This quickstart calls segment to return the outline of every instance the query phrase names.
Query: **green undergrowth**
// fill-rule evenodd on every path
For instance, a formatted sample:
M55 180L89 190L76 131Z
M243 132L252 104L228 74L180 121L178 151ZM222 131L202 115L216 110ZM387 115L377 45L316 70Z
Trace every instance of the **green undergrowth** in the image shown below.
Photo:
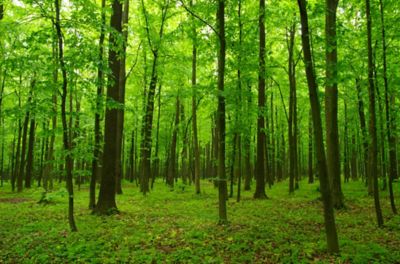
M69 231L67 219L67 194L61 185L51 193L44 195L42 189L34 188L19 194L10 192L8 184L0 188L0 263L400 263L400 217L392 215L386 191L381 193L381 199L385 221L385 228L377 229L372 198L367 196L367 192L362 182L353 182L342 184L346 201L346 208L337 212L336 217L341 249L341 254L336 256L327 255L322 212L322 205L319 199L318 185L301 182L299 190L293 195L289 195L287 182L275 184L271 189L267 189L268 200L252 200L252 192L242 192L242 201L237 203L235 197L228 200L228 211L229 225L218 225L217 192L209 181L202 181L202 195L194 195L194 186L184 186L179 183L173 191L160 182L156 182L153 191L146 196L141 195L137 187L129 183L124 183L123 194L116 197L120 214L105 217L93 216L88 208L88 187L83 185L80 191L75 190L75 216L79 232L73 233ZM400 190L400 186L397 182L394 187L396 191ZM400 208L400 200L397 195L397 200Z

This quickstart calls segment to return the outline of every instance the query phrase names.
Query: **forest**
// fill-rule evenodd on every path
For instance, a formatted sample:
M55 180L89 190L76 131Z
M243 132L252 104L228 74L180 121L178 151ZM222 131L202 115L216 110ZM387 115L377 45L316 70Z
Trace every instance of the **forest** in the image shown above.
M397 27L400 23L400 2L395 0L150 0L0 0L0 263L400 263L400 217L397 211L399 198L400 134L400 35Z

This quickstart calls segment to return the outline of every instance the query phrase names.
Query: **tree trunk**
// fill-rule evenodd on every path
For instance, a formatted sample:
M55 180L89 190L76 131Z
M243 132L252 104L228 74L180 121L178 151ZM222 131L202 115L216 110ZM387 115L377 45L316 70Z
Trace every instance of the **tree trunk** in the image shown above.
M177 97L176 102L175 119L173 128L172 137L170 148L170 153L169 157L168 170L167 183L171 189L174 187L174 180L176 176L176 171L177 157L176 153L177 137L179 124L180 104L179 97Z
M68 215L69 223L71 231L73 232L77 231L77 229L74 218L74 201L73 182L72 175L73 161L71 155L72 155L71 142L69 142L69 130L66 117L66 103L68 83L66 66L65 65L63 49L63 40L60 22L60 4L59 0L55 0L55 13L56 11L55 25L57 34L58 44L58 54L59 62L62 73L62 77L63 81L62 85L61 106L61 113L63 129L63 147L66 152L65 156L66 170L66 181L68 193L68 202L69 200Z
M18 192L22 192L23 188L23 181L25 172L26 160L26 143L27 139L28 127L30 119L30 110L31 106L30 106L32 98L32 91L35 84L35 83L34 79L31 83L31 90L27 101L28 109L26 113L25 112L25 117L23 125L22 140L21 153L20 162L18 170L17 179L17 190Z
M369 154L369 178L373 183L373 188L374 202L377 219L378 227L383 227L383 220L379 197L379 192L377 170L377 140L376 121L375 98L374 78L373 73L373 64L372 43L371 22L370 5L370 1L366 0L367 33L368 42L367 46L368 50L368 79L369 83L368 87L369 95L369 133L371 138L368 152Z
M116 194L122 194L123 162L123 139L124 117L125 91L126 81L126 50L128 38L128 31L129 9L129 0L124 0L124 4L122 18L122 35L123 39L122 46L122 54L124 54L120 59L121 67L120 65L119 86L118 102L123 105L118 109L117 129L117 163L115 175L116 175Z
M193 31L194 37L193 41L192 54L192 90L193 88L192 95L192 127L193 137L194 159L194 168L195 190L195 194L200 194L201 191L200 186L200 155L198 138L197 119L197 105L196 107L197 101L196 91L197 73L197 45L196 30L194 27Z
M30 121L29 140L28 147L27 160L26 173L25 184L25 188L31 188L31 183L33 168L34 155L35 135L35 125L36 127L35 119L33 116Z
M326 44L325 42L326 58L326 76L325 87L326 129L327 161L328 174L331 186L333 206L337 209L344 208L343 195L341 187L340 168L340 151L338 125L338 91L337 60L337 48L336 25L336 12L339 0L326 0L325 26Z
M122 139L121 135L122 131L118 129L118 117L119 119L118 109L107 107L105 116L104 145L102 168L102 174L98 202L95 209L95 212L102 215L107 214L114 213L118 211L115 199L116 181L116 172L121 153L118 147L119 142L117 141ZM114 33L110 33L109 40L110 48L108 62L111 72L107 89L107 99L112 100L121 104L120 97L120 87L119 83L121 71L121 60L117 50L121 48L118 44L119 40ZM110 27L115 30L118 34L122 34L122 4L117 0L112 1L112 12Z
M93 156L91 170L90 188L89 209L94 209L96 201L96 182L99 177L98 176L99 169L98 169L101 158L101 129L100 125L101 121L101 114L103 111L103 106L102 101L104 82L104 62L103 58L104 52L105 27L106 25L105 0L102 0L101 5L101 19L100 34L98 48L99 48L97 74L96 106L95 118L94 123L94 141Z
M258 109L257 132L257 149L256 172L256 189L254 194L254 198L259 199L263 199L267 198L265 191L265 136L265 121L264 117L265 109L265 45L265 0L260 0L259 3L259 62L258 85Z
M368 165L368 141L367 136L366 123L364 109L364 104L361 93L361 86L360 81L357 77L356 80L356 85L358 101L358 108L360 123L361 130L362 134L363 150L363 166L364 172L363 176L364 176L367 182L368 186L368 195L372 195L373 191L371 181L369 180Z
M308 26L308 20L306 0L298 0L301 19L302 43L305 67L308 86L313 119L314 135L317 158L317 166L319 174L320 188L324 209L325 231L326 231L328 251L331 253L339 253L339 246L335 222L334 211L331 196L328 174L327 173L326 159L323 138L320 103L318 96L318 88L315 75L310 45L310 37Z
M296 143L297 139L296 134L296 128L295 123L297 123L297 118L295 118L297 110L295 103L296 99L296 84L295 69L294 54L295 28L295 24L293 23L289 31L288 50L289 55L288 64L288 74L290 86L289 107L288 129L289 153L289 193L293 193L295 189L296 170L297 162L297 147Z
M386 43L385 22L384 17L384 9L383 2L384 1L380 0L380 11L381 25L382 45L383 51L382 55L383 63L383 74L385 94L385 107L386 129L386 133L389 149L389 191L391 207L393 213L397 215L397 210L395 205L392 180L397 179L398 170L397 172L397 155L395 145L396 147L396 139L394 135L394 114L392 109L393 105L389 103L389 97L392 97L391 98L390 102L394 102L394 97L393 93L389 96L389 86L388 82L387 73L387 67L386 52L387 48Z
M313 162L313 129L312 118L312 114L311 109L309 115L308 130L309 134L308 141L308 183L314 183L314 179Z
M225 106L224 84L225 70L225 59L226 51L225 28L225 0L218 0L217 22L218 28L219 45L218 58L218 103L217 116L216 121L218 129L218 158L218 183L219 205L219 220L220 224L225 224L227 221L227 211L226 207L227 193L227 185L225 171L225 124L225 113L226 115Z

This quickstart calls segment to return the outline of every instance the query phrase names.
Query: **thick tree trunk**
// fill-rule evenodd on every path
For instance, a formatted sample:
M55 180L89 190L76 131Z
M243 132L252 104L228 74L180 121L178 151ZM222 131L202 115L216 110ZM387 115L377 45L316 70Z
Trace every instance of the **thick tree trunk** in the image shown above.
M258 84L258 107L257 130L257 147L256 174L255 176L256 180L256 189L254 194L254 198L259 199L263 199L267 198L265 191L265 148L266 135L265 134L265 121L264 117L265 109L265 45L265 0L260 0L259 3L259 61Z
M308 20L306 0L298 0L301 19L302 43L305 67L311 105L314 129L314 135L317 159L317 166L319 174L320 188L324 209L325 231L326 231L328 251L332 253L339 253L339 246L335 222L333 206L331 196L329 181L327 170L322 128L321 111L318 95L318 88L315 75L311 51L310 44L310 37L308 26Z
M372 180L373 184L373 191L375 208L377 219L378 226L381 227L383 226L383 220L379 197L379 191L377 171L377 140L376 121L375 98L374 78L373 73L373 65L372 42L371 23L370 4L370 0L366 0L367 33L368 42L367 46L368 50L368 64L369 104L369 133L371 138L368 152L369 154L369 180Z
M115 199L116 181L116 176L117 168L121 153L118 147L118 140L122 139L121 135L122 131L118 129L118 109L114 108L111 109L107 107L105 116L104 145L101 180L99 196L95 211L97 214L109 214L118 211ZM107 89L107 99L120 103L121 93L119 84L121 69L121 57L118 55L119 41L117 37L114 33L110 33L109 40L110 46L108 62L111 73L109 77L109 83ZM122 34L122 4L117 0L112 1L112 12L110 27L115 30L118 34Z

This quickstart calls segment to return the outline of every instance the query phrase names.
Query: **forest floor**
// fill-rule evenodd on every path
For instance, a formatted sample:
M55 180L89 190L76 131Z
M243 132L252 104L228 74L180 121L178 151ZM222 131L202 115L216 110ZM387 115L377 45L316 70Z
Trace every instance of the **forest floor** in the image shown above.
M391 213L387 192L381 192L381 201L386 226L381 229L377 228L372 198L367 196L367 192L362 182L352 182L343 184L347 208L337 212L336 217L341 250L341 254L337 256L329 256L326 252L326 246L322 213L322 205L319 199L318 184L307 184L304 180L300 184L300 189L293 195L289 195L287 182L277 183L271 189L267 189L268 200L252 200L252 192L242 192L242 201L237 203L235 197L228 200L228 211L229 225L223 226L217 224L217 192L209 181L202 181L202 195L195 195L193 186L185 186L178 183L173 192L161 182L157 182L152 192L145 197L139 193L138 188L129 183L124 183L124 194L117 197L117 203L121 214L105 217L93 216L88 208L88 186L83 186L80 191L76 191L76 220L79 232L73 233L69 231L67 219L67 194L62 185L46 197L48 205L38 204L43 190L39 188L32 188L19 194L10 192L9 184L0 188L0 263L400 263L400 215L395 216ZM396 183L394 187L397 194L397 203L400 208L399 190L400 184Z

